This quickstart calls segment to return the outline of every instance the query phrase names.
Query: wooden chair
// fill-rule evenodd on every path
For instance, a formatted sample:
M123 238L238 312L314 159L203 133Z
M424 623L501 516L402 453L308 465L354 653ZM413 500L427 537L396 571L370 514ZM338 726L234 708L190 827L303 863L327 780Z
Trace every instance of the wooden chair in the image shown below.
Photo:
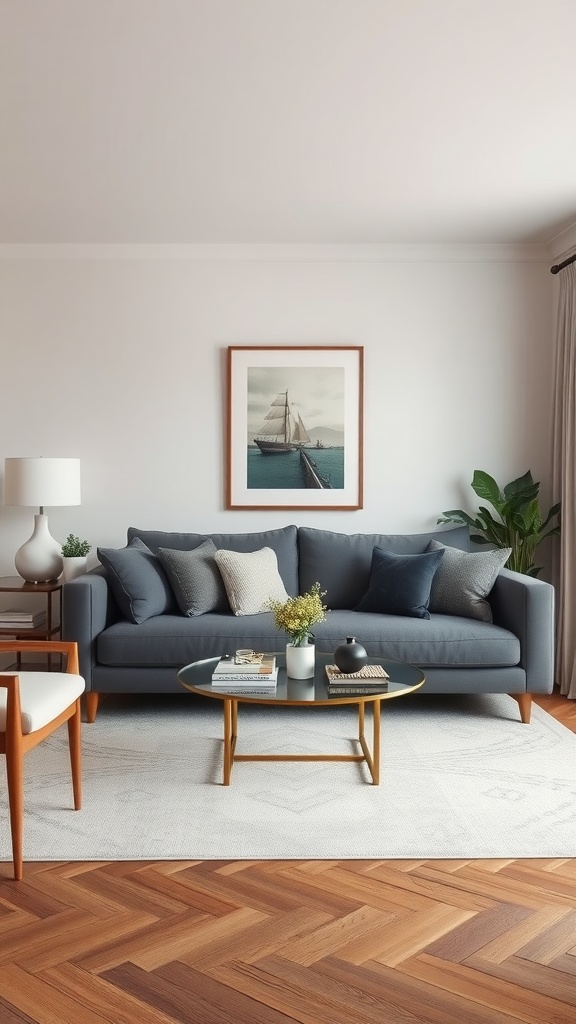
M21 640L1 640L0 655L5 653L28 654L66 655L66 667L64 671L23 671L19 669L0 672L0 753L5 753L7 775L14 872L15 879L21 881L23 866L23 755L38 744L67 721L75 809L81 809L81 696L85 688L84 679L79 675L77 646L76 642Z

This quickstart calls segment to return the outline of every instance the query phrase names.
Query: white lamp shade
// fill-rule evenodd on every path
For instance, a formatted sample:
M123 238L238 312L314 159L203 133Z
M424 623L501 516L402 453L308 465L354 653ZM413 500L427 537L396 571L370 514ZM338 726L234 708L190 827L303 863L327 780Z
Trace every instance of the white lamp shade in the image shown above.
M5 458L5 480L4 501L6 505L45 507L49 506L68 506L81 504L80 485L80 460L72 458Z

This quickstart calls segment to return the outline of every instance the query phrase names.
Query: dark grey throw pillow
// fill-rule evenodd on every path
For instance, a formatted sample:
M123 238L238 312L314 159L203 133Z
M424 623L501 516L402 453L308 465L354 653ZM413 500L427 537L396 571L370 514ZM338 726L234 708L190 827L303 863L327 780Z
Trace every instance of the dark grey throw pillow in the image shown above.
M170 582L179 607L183 614L191 617L214 611L230 611L223 580L214 557L216 547L210 538L192 550L182 550L159 548L158 555Z
M143 622L150 618L173 610L174 606L171 588L160 561L139 538L135 538L127 547L119 549L97 548L98 558L106 570L112 591L121 612L125 618L136 624Z
M434 551L418 554L399 555L375 546L373 551L369 589L355 609L357 611L373 612L430 619L428 608L432 582L443 555L443 551Z
M511 554L511 548L490 550L485 552L465 552L444 546L435 540L431 540L427 550L434 551L443 550L444 556L432 584L430 599L430 611L438 613L457 615L492 622L492 614L490 606L486 599L492 588L499 572Z

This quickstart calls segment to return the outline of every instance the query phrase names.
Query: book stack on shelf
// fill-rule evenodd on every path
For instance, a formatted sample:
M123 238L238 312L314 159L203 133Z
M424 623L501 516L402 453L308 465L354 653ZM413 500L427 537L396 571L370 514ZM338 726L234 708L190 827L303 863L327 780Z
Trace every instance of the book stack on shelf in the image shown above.
M334 696L365 696L371 693L377 694L387 692L389 675L382 666L369 664L357 672L353 673L344 673L339 670L336 665L326 665L326 673L328 678L327 687L328 694Z
M252 692L259 690L270 690L276 687L277 683L278 670L275 655L253 653L249 656L236 657L232 656L222 657L216 666L212 675L212 686L238 691L246 690Z
M9 630L14 633L19 633L27 629L38 629L44 626L46 621L46 612L40 611L34 612L17 609L7 609L0 612L0 629Z

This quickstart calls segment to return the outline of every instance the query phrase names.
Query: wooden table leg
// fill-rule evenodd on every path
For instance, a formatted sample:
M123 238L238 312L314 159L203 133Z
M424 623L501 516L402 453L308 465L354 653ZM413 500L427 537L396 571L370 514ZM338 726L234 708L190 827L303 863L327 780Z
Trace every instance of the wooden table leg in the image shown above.
M380 752L381 730L381 703L379 699L372 702L373 716L373 784L378 786L380 781Z
M237 737L238 701L233 699L225 699L223 705L224 727L224 752L223 775L223 785L228 786L230 783L231 774L234 761L234 754Z
M224 745L223 768L223 785L227 787L230 783L231 768L232 730L232 700L225 699L223 705L224 727Z
M358 707L358 736L361 743L364 734L365 720L365 709L364 702L359 702Z
M380 741L381 719L381 703L378 698L370 702L372 706L373 724L373 738L372 751L369 749L364 732L365 726L365 702L359 702L358 707L359 740L363 753L363 759L366 763L371 776L373 785L379 785L380 777Z

